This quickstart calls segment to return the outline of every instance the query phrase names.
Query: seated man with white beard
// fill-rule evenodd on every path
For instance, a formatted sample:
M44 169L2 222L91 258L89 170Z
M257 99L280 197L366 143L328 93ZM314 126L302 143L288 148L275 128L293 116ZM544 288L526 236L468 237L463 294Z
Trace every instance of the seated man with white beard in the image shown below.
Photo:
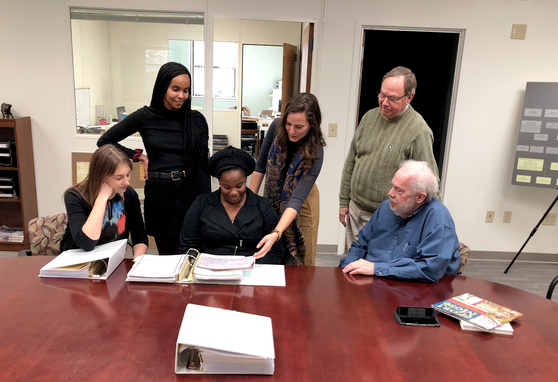
M340 263L344 273L353 274L371 275L428 282L436 282L445 274L457 274L460 264L459 243L452 218L448 210L435 196L439 187L437 178L426 162L409 160L402 163L392 180L392 187L388 194L390 200L385 200L375 212L370 221L359 231L358 240L354 241L347 255Z

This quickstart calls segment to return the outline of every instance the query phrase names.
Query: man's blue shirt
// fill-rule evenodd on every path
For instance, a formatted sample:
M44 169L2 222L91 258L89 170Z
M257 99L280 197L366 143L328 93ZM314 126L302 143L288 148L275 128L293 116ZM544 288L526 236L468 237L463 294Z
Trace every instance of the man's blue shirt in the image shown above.
M340 266L344 267L360 258L374 263L374 272L376 276L431 282L436 282L445 274L457 274L460 262L459 243L455 230L454 222L447 208L434 197L430 202L425 203L412 215L404 219L398 216L390 209L389 200L385 200L375 212L370 220L361 230L358 235L358 239L354 241L346 257L341 260Z

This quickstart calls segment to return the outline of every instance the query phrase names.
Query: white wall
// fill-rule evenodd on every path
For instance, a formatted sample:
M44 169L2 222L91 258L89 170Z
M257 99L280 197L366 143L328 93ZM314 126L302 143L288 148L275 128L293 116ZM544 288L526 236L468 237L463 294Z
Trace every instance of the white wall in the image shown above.
M308 21L317 20L312 89L320 101L324 117L322 126L334 122L339 124L338 138L327 138L324 167L318 182L321 194L321 217L318 243L336 245L341 239L337 213L339 180L347 147L351 138L357 92L358 29L360 25L456 28L464 28L466 33L450 154L446 165L448 169L444 199L455 220L460 238L475 250L516 252L556 195L556 191L509 185L526 81L558 81L558 52L556 48L558 3L552 0L502 0L484 1L432 0L428 1L400 0L389 2L355 0L301 1L285 0L277 10L275 2L211 0L207 8L210 25L215 18ZM70 154L76 145L72 126L75 122L69 12L63 0L30 0L12 3L5 0L2 5L3 13L11 15L0 22L0 33L9 37L10 54L0 58L0 70L3 74L0 102L11 102L16 115L28 115L32 117L40 215L62 211L61 193L71 182ZM206 1L163 0L158 2L123 0L73 0L72 5L154 10L185 11L206 10ZM529 252L556 253L556 227L542 226L524 251ZM512 23L528 23L527 40L509 40ZM495 223L483 223L487 209L496 211ZM513 211L512 224L501 223L504 210ZM380 58L390 52L378 52Z

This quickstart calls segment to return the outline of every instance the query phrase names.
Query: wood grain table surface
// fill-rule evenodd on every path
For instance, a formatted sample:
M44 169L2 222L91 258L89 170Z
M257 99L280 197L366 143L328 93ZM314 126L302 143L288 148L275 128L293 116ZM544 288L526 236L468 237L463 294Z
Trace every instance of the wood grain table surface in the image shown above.
M439 283L425 284L343 274L340 268L285 266L287 287L155 284L125 282L126 273L131 267L131 261L126 259L106 281L38 278L39 269L51 259L47 257L0 258L0 381L13 381L317 381L558 381L558 304L527 292L499 284L463 276L445 276ZM272 317L276 358L274 376L220 375L174 375L174 350L185 307L189 302ZM513 324L514 336L461 331L458 321L439 314L440 327L400 326L393 317L398 306L426 306L466 292L479 296L523 313L524 317ZM222 322L232 330L251 331L241 322Z

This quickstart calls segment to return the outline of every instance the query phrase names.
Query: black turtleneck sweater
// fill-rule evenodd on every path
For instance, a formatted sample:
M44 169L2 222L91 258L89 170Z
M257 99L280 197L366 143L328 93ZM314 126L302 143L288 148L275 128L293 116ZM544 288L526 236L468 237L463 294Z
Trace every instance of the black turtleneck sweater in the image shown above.
M160 110L145 106L136 111L114 126L101 136L98 142L99 147L105 144L112 144L118 147L132 159L136 151L118 144L118 142L137 132L141 135L149 161L149 171L155 171L168 172L187 168L185 153L185 135L182 125L183 114L166 110ZM197 111L192 111L192 123L200 127L207 133L196 136L197 144L208 146L208 128L207 123L203 115ZM196 174L192 174L197 179L200 193L206 193L211 191L210 180L207 170L198 167Z

